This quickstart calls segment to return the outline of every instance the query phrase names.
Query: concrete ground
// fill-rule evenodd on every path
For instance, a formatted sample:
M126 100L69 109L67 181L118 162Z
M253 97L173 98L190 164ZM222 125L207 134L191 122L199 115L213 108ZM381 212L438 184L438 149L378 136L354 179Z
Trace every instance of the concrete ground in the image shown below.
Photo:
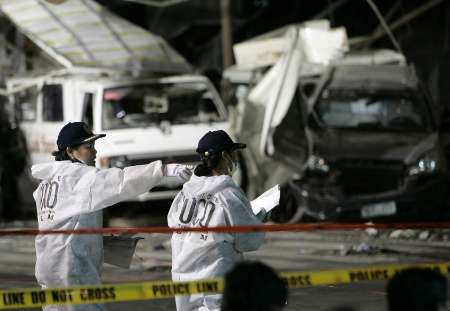
M370 235L363 231L329 232L282 233L268 233L267 242L260 250L247 254L248 259L263 261L279 271L307 271L351 267L367 267L384 264L446 261L450 259L450 244L445 241L426 241L402 239L391 239L384 234ZM385 301L385 281L377 281L345 285L309 287L291 290L288 306L284 309L288 311L301 310L329 310L338 306L352 306L355 310L380 311L386 310ZM149 280L166 280L170 278L171 259L169 235L163 234L138 234L144 238L139 242L129 270L105 264L103 278L105 283L148 281ZM34 277L34 266L35 258L33 237L0 237L0 288L24 288L37 286ZM108 304L108 310L176 310L173 299L142 301ZM112 225L131 225L122 219L112 221ZM33 226L33 222L27 222L26 226Z

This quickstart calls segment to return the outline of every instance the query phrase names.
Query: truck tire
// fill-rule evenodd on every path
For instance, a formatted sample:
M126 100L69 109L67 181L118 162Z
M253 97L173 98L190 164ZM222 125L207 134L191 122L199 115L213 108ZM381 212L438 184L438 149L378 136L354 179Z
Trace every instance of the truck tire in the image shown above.
M280 203L278 207L274 208L270 216L270 220L276 223L292 224L302 222L309 222L314 220L304 213L305 209L303 208L299 198L295 194L288 182L280 187Z

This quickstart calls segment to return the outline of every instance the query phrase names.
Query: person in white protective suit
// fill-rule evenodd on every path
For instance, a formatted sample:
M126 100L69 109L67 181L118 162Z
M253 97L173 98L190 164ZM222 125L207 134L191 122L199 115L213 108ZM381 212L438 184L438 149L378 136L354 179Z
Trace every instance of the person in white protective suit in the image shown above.
M190 180L184 184L181 192L175 197L168 214L168 224L170 228L227 226L260 224L265 215L254 216L249 202L241 188L232 180L232 176L237 167L238 158L237 149L246 148L245 144L234 143L227 133L221 130L209 132L200 139L197 150L201 157L203 163L197 166ZM174 232L171 240L172 252L172 281L186 281L217 277L222 277L237 262L243 259L243 253L256 250L263 244L265 236L263 232L246 233L184 232ZM194 294L196 295L176 296L175 300L178 311L199 310L220 310L221 300L221 294Z
M190 177L190 170L182 165L174 164L163 165L161 161L155 161L145 165L130 166L123 169L116 168L100 169L94 167L96 152L94 144L97 139L105 136L105 134L93 134L83 122L73 122L65 125L60 131L57 141L58 151L53 152L56 162L33 165L32 176L42 181L33 195L36 202L39 229L55 229L70 230L102 227L102 209L124 200L130 199L148 191L157 184L167 182L180 185ZM37 235L35 240L36 256L35 276L42 288L56 288L89 284L100 284L103 259L103 242L101 234L66 234L46 235ZM84 304L86 305L44 306L43 310L106 310L103 304Z

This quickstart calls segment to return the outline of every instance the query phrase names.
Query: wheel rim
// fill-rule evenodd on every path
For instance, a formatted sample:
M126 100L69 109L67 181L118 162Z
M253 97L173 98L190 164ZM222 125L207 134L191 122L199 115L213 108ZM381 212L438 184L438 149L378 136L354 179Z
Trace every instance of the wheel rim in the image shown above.
M297 199L290 188L287 186L281 187L280 206L274 209L271 216L272 220L278 223L293 223L299 221L302 213L298 203Z

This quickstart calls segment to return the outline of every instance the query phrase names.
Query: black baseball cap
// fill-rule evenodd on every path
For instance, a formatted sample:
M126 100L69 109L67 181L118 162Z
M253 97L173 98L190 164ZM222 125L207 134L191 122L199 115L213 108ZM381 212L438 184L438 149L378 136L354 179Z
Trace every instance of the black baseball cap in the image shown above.
M211 154L216 154L223 151L230 150L242 149L246 148L246 144L238 143L233 142L229 135L225 131L221 130L215 131L209 131L199 140L198 145L196 152L202 154L206 155Z
M60 131L57 140L57 145L59 150L64 150L68 147L74 147L86 143L94 141L98 139L106 136L106 134L94 134L84 122L68 122Z

